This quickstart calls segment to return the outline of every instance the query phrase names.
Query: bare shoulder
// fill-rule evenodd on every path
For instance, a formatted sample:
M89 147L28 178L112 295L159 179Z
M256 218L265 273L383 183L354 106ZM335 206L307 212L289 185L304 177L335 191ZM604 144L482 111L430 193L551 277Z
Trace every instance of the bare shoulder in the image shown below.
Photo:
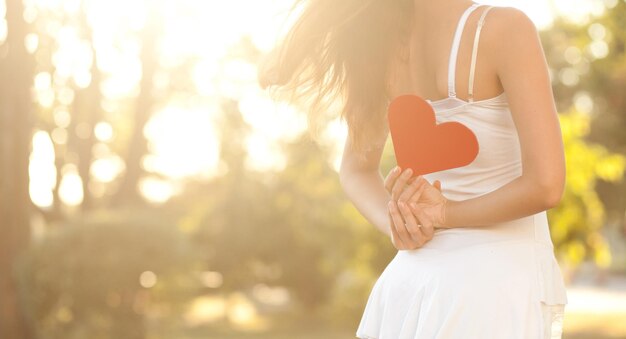
M519 33L524 34L530 34L537 33L537 29L534 23L526 13L518 8L505 6L493 6L493 7L485 18L485 31L490 33L493 36L497 36L501 38L511 38L513 34ZM489 31L486 27L490 27Z
M499 65L499 60L511 60L510 55L518 53L525 48L533 48L541 45L538 30L536 26L529 16L523 11L515 7L501 6L493 6L485 19L485 25L481 34L483 35L494 62Z

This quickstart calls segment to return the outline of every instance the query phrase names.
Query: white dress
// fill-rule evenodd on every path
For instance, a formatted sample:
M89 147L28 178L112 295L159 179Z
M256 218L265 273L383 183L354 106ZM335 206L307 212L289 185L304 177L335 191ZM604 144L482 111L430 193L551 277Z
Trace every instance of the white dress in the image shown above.
M438 229L433 238L422 247L415 250L399 250L373 286L356 333L357 338L380 339L537 339L561 337L563 311L568 299L560 269L554 255L546 212L539 213L507 222L477 227ZM448 76L449 98L429 102L435 110L437 122L456 121L462 123L474 132L479 142L479 153L473 162L466 166L422 175L431 183L440 179L442 192L448 198L459 201L484 195L506 184L522 174L521 155L518 136L511 115L505 93L489 99L477 101L471 99L475 63L479 34L490 6L483 11L475 34L470 73L469 100L465 101L455 97L455 66L461 34L468 16L481 5L474 3L460 18L451 48Z

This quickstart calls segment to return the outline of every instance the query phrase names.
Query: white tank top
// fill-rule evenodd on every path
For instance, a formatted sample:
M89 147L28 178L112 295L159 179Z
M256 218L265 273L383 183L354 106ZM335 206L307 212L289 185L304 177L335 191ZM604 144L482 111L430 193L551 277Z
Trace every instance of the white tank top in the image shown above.
M455 68L460 40L467 18L480 4L474 3L463 14L457 26L452 45L448 71L448 98L434 101L427 100L434 108L437 123L452 121L460 122L470 129L477 137L479 148L478 156L469 165L422 175L432 184L436 180L440 181L443 195L450 199L460 201L477 197L495 190L522 175L522 166L521 151L518 136L505 93L488 99L473 101L473 84L478 43L485 16L492 7L486 8L480 17L474 39L470 71L467 101L457 98L455 90ZM486 226L468 227L445 229L437 229L434 238L424 246L443 250L504 241L529 241L536 244L538 249L537 264L541 267L538 273L544 277L538 280L545 285L541 288L542 299L551 303L567 303L566 294L558 266L553 255L553 248L546 210L532 215L509 221Z
M480 17L474 40L474 47L472 53L468 91L468 101L462 100L456 96L455 85L455 71L460 40L467 18L480 4L473 4L463 14L457 26L450 54L448 72L448 98L434 101L427 100L434 108L437 123L452 121L460 122L470 129L478 137L479 151L477 157L468 165L447 170L427 174L422 176L432 182L437 179L442 182L442 191L446 197L456 200L463 200L475 197L492 191L522 174L521 154L517 132L509 108L505 92L493 98L477 101L473 101L473 91L474 73L480 35L485 16L492 7L486 8Z

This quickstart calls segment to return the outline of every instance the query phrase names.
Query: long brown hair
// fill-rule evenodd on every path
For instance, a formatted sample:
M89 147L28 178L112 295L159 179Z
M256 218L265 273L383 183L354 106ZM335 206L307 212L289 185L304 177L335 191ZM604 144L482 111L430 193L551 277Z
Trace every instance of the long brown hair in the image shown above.
M410 27L414 0L296 0L289 14L304 3L304 9L284 38L262 63L259 69L259 82L263 88L270 86L270 93L276 99L285 99L307 111L310 132L317 139L320 127L334 117L335 109L340 109L340 118L348 124L349 137L354 148L360 151L366 149L369 141L380 138L387 130L386 106L390 99L390 78L399 48L406 47L406 40Z

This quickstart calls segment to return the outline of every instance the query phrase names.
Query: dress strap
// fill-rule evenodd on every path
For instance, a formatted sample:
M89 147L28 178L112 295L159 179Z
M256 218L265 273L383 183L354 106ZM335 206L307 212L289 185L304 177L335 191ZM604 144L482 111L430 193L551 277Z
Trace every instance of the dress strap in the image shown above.
M459 45L464 26L470 14L478 7L483 4L474 3L465 10L460 19L457 26L453 40L451 51L449 59L448 76L448 97L456 97L455 84L455 72Z
M468 94L468 101L473 103L473 87L474 81L475 67L478 45L479 43L480 33L484 24L484 20L487 14L494 6L490 6L484 10L479 20L475 35L473 48L472 55L470 71L469 79Z

